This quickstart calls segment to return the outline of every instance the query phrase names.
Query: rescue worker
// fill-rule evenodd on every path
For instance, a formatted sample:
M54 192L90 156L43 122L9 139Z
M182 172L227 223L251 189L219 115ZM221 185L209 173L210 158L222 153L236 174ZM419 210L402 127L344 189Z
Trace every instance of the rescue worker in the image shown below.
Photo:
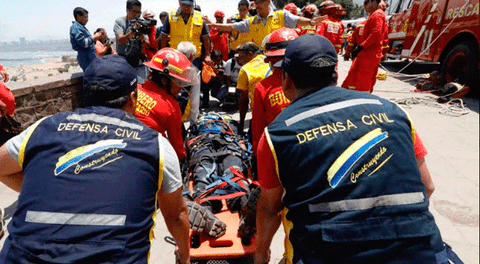
M315 4L309 4L305 6L302 13L302 16L308 18L308 19L312 19L316 13L317 12L317 8ZM316 26L306 25L304 26L297 26L296 32L297 30L298 35L311 34L315 34L316 30Z
M189 263L189 231L186 205L182 195L182 184L179 163L168 140L144 125L132 115L135 110L137 81L136 73L123 57L116 55L108 55L95 59L85 71L84 86L87 107L77 109L72 112L61 112L40 120L0 147L0 181L20 193L17 208L8 227L9 234L0 254L0 263L147 263L156 214L159 207L178 248L177 257L180 263Z
M239 32L249 32L253 42L258 46L262 46L263 39L275 30L283 27L292 28L296 28L299 24L300 26L309 25L314 26L320 23L325 17L316 17L312 19L297 16L282 10L273 11L271 4L271 0L255 0L255 8L257 12L257 15L250 17L246 20L245 20L231 24L221 24L212 23L207 18L206 20L209 25L215 26L223 30L228 31L236 30Z
M249 108L249 100L251 108L254 103L254 93L257 83L267 77L269 73L269 64L264 62L265 56L260 52L260 48L253 42L246 42L240 46L237 50L239 56L238 57L239 64L244 65L241 67L237 81L237 89L240 93L238 105L239 109L239 123L238 130L240 135L243 135L244 124L246 115Z
M343 7L343 6L339 4L335 4L335 5L337 9L335 14L334 17L340 24L341 26L341 31L342 33L338 35L337 43L338 42L340 43L340 47L338 52L337 53L341 55L343 54L344 50L343 51L344 45L344 37L345 27L343 23L342 22L342 18L346 15L346 11Z
M334 46L337 53L339 53L340 49L343 44L342 36L343 36L344 27L340 19L337 18L336 15L339 5L338 4L328 5L328 4L323 7L324 12L328 17L322 21L316 28L316 34L323 36L329 40Z
M285 5L283 9L287 11L288 11L294 15L297 15L297 6L292 2L293 3L289 3Z
M274 31L266 37L264 46L265 62L269 64L272 74L257 84L254 93L254 99L255 103L252 107L252 117L251 121L252 135L252 149L255 156L259 140L266 126L271 123L282 110L290 104L290 101L284 96L282 88L282 77L280 65L285 53L285 49L292 40L298 38L298 35L294 29L281 28Z
M142 52L145 56L147 61L151 60L153 56L154 56L158 49L158 45L155 39L157 29L156 24L152 24L148 27L150 28L150 32L147 36L147 38L144 38L144 41L142 45ZM154 12L148 9L147 9L143 11L142 16L145 20L154 20L155 14Z
M185 55L177 50L170 48L164 48L157 52L151 61L144 63L151 71L151 75L150 80L138 86L138 92L137 107L134 115L141 121L149 127L157 131L168 138L176 152L179 160L183 162L186 156L186 153L183 142L183 131L182 114L176 98L182 88L192 85L189 74L191 63Z
M348 39L348 44L346 49L345 50L344 59L347 60L351 59L351 54L354 48L359 45L365 40L364 29L365 24L367 20L366 20L359 22L355 27L352 34Z
M212 51L215 50L220 50L222 54L222 58L223 62L228 60L229 52L228 46L229 32L225 32L214 27L210 27L212 28L209 28L212 47ZM214 14L217 23L223 23L223 22L225 15L223 11L219 10L217 10Z
M390 48L389 44L388 31L388 27L387 25L387 30L384 31L383 42L382 53L382 57L381 61L385 61L387 58L386 54L387 54ZM385 13L387 6L389 5L383 0L381 0L379 6Z
M182 117L182 122L188 121L191 125L196 121L199 114L200 98L200 85L201 81L200 72L193 64L192 67L188 74L191 81L192 86L186 88L188 95L188 102ZM190 62L194 62L195 58L196 47L192 43L188 42L180 42L177 48L177 50L181 52L188 58Z
M194 10L194 0L179 0L179 8L170 12L166 18L162 28L160 43L160 49L167 47L167 43L172 48L176 49L179 43L183 41L187 41L193 43L196 47L196 51L195 55L197 59L193 63L197 68L202 69L202 61L208 64L212 64L210 56L211 45L208 27L203 21L201 12ZM168 37L170 38L168 42Z
M255 264L268 263L270 243L280 224L280 212L285 209L285 226L288 232L287 263L438 263L447 263L446 252L432 214L428 210L428 200L414 153L414 128L407 114L392 102L373 95L358 93L336 87L334 74L337 56L332 44L323 37L315 35L304 35L292 41L286 49L282 66L284 95L292 101L265 130L258 147L259 181L262 188L257 211L257 244L255 254ZM383 122L373 122L374 116L380 117Z
M382 57L383 56L382 51L384 44L385 32L388 31L385 14L379 5L380 1L378 0L364 0L364 7L369 16L365 23L364 30L364 36L365 40L358 45L352 52L352 58L357 57L352 63L347 76L341 86L345 88L365 92L372 93L376 80L376 76L379 64Z
M230 49L229 58L233 58L236 52L237 47L246 42L251 41L251 39L249 33L240 33L236 30L232 30L230 33L229 46ZM238 4L238 14L235 15L231 18L227 20L227 23L239 22L245 19L247 19L248 15L249 7L249 2L246 0L240 0Z
M324 0L318 7L318 14L322 16L325 15L327 15L327 10L326 12L327 7L332 6L336 5L335 4L333 1L329 0Z

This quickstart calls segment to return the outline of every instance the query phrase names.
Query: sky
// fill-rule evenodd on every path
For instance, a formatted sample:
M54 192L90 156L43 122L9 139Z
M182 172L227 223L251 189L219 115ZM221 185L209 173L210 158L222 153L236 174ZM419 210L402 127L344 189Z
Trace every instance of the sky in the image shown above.
M74 8L79 6L85 8L89 13L89 20L86 26L92 35L97 28L101 27L106 29L109 37L114 37L113 28L115 19L126 14L126 0L17 0L6 1L2 0L0 11L0 42L18 41L21 36L27 40L69 39L69 28L74 20L73 13ZM202 14L207 15L210 19L214 19L213 15L216 10L221 9L225 13L227 17L234 15L236 12L238 0L197 0L197 4L202 8ZM142 10L149 9L153 11L157 20L161 11L168 11L178 8L178 0L140 0L142 4ZM157 25L161 24L158 20Z
M85 8L89 13L89 20L86 26L92 35L97 28L101 27L106 29L109 37L114 38L113 29L114 22L117 17L126 16L126 0L59 0L55 1L51 0L12 0L8 1L2 0L0 11L0 42L18 41L20 37L24 37L28 41L30 40L69 39L69 28L74 20L73 13L73 9L78 6ZM220 9L229 17L236 13L238 0L197 0L197 4L202 8L202 14L206 15L212 20L214 19L213 15L216 10ZM142 6L142 10L149 9L153 11L157 19L160 12L165 11L169 11L178 7L178 0L141 0ZM361 4L362 0L354 0L355 3L360 2ZM157 25L161 24L159 20Z

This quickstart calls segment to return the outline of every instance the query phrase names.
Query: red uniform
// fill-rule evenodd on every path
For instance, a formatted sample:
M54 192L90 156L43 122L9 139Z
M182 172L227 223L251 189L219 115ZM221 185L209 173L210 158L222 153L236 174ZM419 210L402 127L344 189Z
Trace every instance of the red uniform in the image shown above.
M295 28L296 33L300 36L300 35L309 34L314 34L316 33L316 29L315 26L305 25L307 26L297 26L296 30Z
M338 53L341 48L343 44L343 35L344 27L342 23L341 24L341 20L330 17L328 17L319 24L316 29L316 33L319 35L323 36L329 40L334 46L337 53Z
M256 155L257 146L265 127L272 122L281 111L291 103L285 96L282 89L282 76L280 71L274 71L273 74L268 77L257 84L254 94L254 102L252 110L252 120L251 118L252 133L253 153Z
M168 138L176 153L180 161L184 160L186 156L186 152L183 144L181 111L177 101L163 89L159 87L152 81L148 81L143 84L138 85L138 95L135 116L146 125L162 134L164 137Z
M354 46L358 45L364 41L365 40L364 29L365 24L367 20L365 20L363 21L358 23L354 30L352 34L347 40L349 44L347 45L346 52L350 52L353 50Z
M220 30L214 27L210 27L210 35L212 46L212 50L220 50L222 53L222 60L226 62L229 58L228 57L229 53L228 46L228 40L229 36L227 32L223 31Z
M342 85L342 87L359 91L369 92L373 92L373 86L375 85L378 66L382 57L382 49L384 45L384 41L385 31L388 31L385 13L380 9L378 9L372 13L367 20L364 27L364 32L365 40L358 44L364 48L353 61L346 78Z
M150 61L156 53L158 49L158 46L155 40L156 34L156 26L151 26L151 30L149 34L148 35L149 45L145 45L143 48L143 54L147 57L147 61Z
M4 85L3 82L0 82L0 100L6 107L6 112L8 115L12 115L14 113L15 105L15 99L12 93L9 89L9 88ZM3 66L2 68L0 64L0 70L3 70ZM1 117L1 112L0 115Z

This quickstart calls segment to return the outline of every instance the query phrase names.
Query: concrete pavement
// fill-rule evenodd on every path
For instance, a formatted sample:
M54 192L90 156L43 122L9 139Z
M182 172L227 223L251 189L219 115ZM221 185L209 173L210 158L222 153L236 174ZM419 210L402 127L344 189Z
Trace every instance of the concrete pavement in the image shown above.
M415 87L410 83L394 78L390 72L386 81L378 81L374 89L374 94L389 99L395 99L400 102L414 97L424 102L403 107L409 112L420 135L429 152L426 158L436 189L431 198L430 208L442 233L443 238L453 249L466 264L479 263L479 110L478 99L465 98L464 101L470 110L468 114L457 117L439 113L442 109L432 102L427 100L430 95L411 92ZM164 236L170 236L161 215L159 215L155 229L156 239L153 243L151 253L151 263L158 264L167 264L174 263L174 246L164 241ZM283 230L281 227L275 237L271 248L272 254L271 263L277 263L282 258L283 250ZM0 183L0 207L6 207L10 205L17 199L17 194ZM339 85L344 80L351 63L340 60L338 69L339 73ZM0 248L4 244L5 236L0 242ZM249 112L247 119L252 118ZM238 118L238 114L234 114L234 118Z

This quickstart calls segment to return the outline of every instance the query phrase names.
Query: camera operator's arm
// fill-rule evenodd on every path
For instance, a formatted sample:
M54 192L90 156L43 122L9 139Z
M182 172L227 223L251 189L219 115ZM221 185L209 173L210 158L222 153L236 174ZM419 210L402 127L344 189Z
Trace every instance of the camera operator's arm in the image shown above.
M118 19L115 23L114 30L115 34L118 44L123 45L127 43L130 40L135 37L136 32L134 32L140 28L140 24L136 23L131 26L134 30L131 30L127 33L122 33L124 30L124 26L123 28L121 24L120 26Z

